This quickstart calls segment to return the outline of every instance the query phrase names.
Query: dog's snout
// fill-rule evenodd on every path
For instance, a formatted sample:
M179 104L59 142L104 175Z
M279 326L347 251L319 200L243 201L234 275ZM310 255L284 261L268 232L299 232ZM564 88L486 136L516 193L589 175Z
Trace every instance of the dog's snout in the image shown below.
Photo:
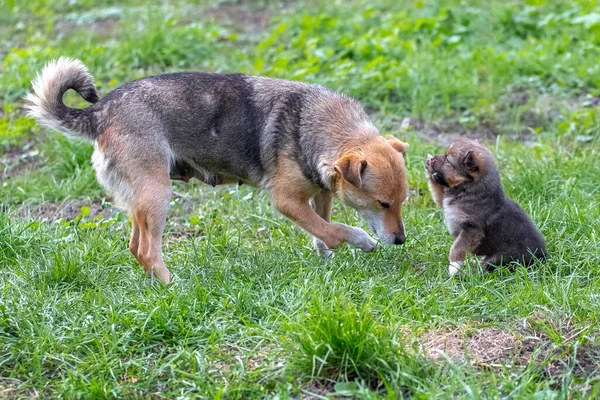
M403 234L396 234L395 237L394 244L399 245L403 244L405 241L405 235Z

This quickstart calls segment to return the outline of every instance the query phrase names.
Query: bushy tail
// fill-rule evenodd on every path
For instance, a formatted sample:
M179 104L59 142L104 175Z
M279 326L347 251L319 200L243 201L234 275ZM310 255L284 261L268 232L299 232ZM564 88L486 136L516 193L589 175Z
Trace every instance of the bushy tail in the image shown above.
M94 117L88 109L76 109L66 106L63 101L63 96L67 90L74 89L82 98L91 103L95 103L99 100L93 80L86 67L81 61L66 57L62 57L48 63L32 82L33 92L28 94L24 99L29 102L27 106L28 114L41 124L70 135L86 137L93 140L99 135Z

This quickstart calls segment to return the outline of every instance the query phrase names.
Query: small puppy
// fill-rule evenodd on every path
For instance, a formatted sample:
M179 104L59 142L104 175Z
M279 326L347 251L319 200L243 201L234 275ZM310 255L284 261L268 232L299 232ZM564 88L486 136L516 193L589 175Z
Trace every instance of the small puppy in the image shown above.
M467 139L459 139L452 143L445 154L433 156L429 155L426 162L426 170L432 195L439 207L443 209L447 227L455 239L449 255L449 272L451 276L458 272L464 262L467 252L483 257L482 261L489 267L514 262L519 262L529 266L536 259L544 259L546 254L544 239L520 206L505 195L492 154L487 148L478 142Z

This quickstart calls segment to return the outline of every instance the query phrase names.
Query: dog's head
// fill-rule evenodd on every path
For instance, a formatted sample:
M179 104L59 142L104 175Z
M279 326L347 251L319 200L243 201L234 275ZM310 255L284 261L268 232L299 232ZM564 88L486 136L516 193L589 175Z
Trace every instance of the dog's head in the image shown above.
M345 154L335 162L336 182L336 190L339 197L344 203L354 208L367 222L370 228L383 242L391 244L402 244L405 240L404 226L402 221L401 210L402 204L407 197L408 185L404 165L404 154L409 145L389 135L385 139L381 137L377 140Z
M470 182L478 181L484 179L493 171L495 171L495 166L492 153L486 147L480 143L469 139L462 138L453 142L446 152L447 153L434 156L428 155L426 163L426 168L429 179L438 184L452 189L460 185Z

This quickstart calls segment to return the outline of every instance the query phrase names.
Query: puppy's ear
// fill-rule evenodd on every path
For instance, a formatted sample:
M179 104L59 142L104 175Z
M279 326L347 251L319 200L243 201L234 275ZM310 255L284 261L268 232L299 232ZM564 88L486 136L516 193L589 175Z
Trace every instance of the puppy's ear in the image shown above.
M334 166L336 172L340 174L344 179L358 188L362 187L362 176L367 165L367 161L361 158L358 154L354 153L350 153L343 156L337 160Z
M386 138L387 143L391 145L394 149L404 155L409 146L409 144L401 141L399 140L395 137L391 135L387 135Z
M478 159L477 155L472 152L474 151L469 151L464 158L463 161L468 171L473 172L478 172L480 168L478 164Z

